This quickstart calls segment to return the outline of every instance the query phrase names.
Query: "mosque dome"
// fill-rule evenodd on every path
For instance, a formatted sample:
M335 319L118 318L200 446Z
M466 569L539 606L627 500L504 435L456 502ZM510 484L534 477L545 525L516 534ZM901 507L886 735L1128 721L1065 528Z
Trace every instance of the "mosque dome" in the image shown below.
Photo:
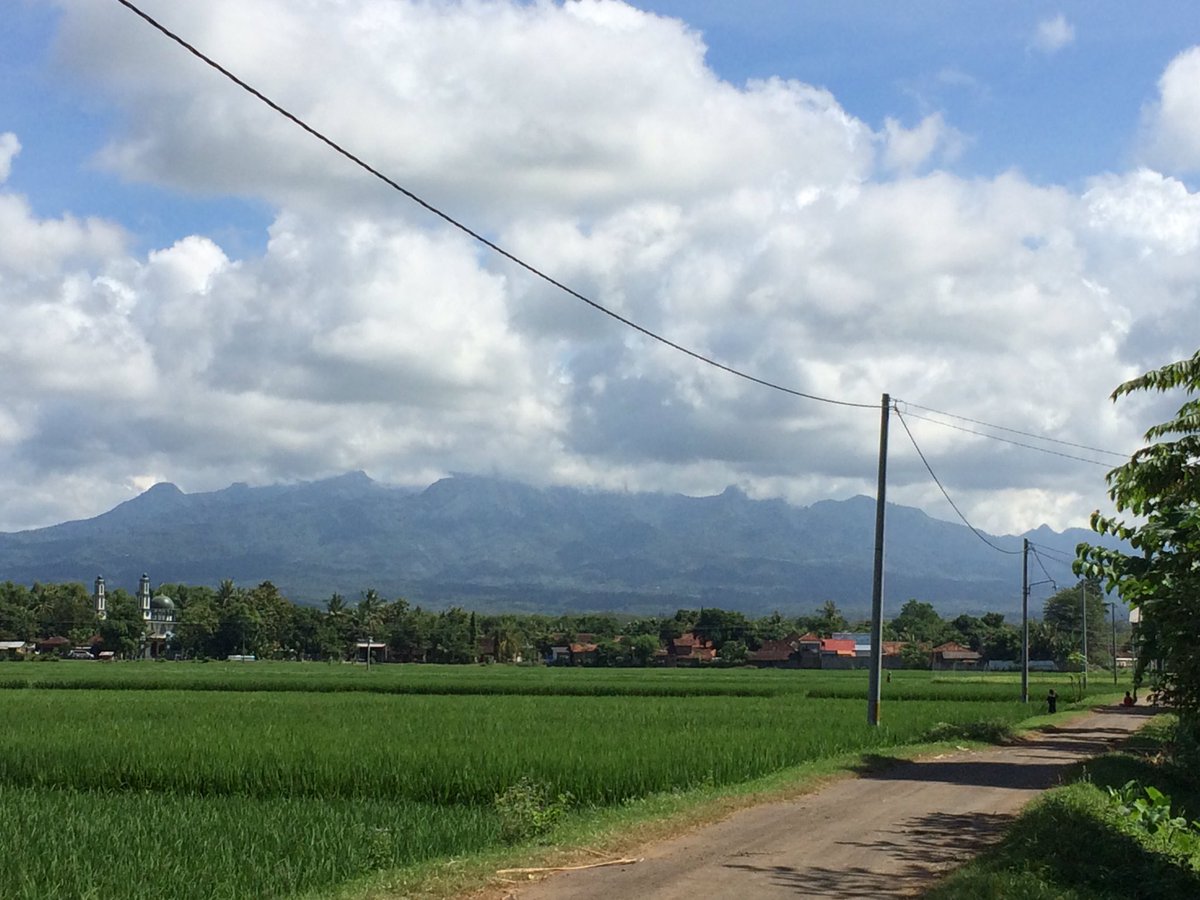
M150 602L151 609L175 610L175 602L168 596L160 594L154 596Z

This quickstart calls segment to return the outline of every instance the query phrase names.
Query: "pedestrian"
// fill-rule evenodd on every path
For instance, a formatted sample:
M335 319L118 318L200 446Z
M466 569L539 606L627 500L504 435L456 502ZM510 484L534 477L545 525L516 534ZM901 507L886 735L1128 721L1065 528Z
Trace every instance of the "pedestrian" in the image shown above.
M1126 691L1124 697L1122 701L1122 705L1126 707L1131 707L1135 705L1135 702L1130 692Z
M1048 708L1048 712L1053 715L1057 710L1057 702L1058 698L1055 690L1051 688L1048 693L1046 700Z

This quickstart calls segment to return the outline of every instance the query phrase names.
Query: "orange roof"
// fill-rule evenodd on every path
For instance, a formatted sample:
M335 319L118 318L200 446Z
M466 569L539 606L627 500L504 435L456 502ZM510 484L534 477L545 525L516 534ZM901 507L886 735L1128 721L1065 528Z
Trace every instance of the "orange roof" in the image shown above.
M840 654L847 653L853 655L855 648L855 641L852 639L836 639L830 638L821 640L821 650L824 652L832 652Z

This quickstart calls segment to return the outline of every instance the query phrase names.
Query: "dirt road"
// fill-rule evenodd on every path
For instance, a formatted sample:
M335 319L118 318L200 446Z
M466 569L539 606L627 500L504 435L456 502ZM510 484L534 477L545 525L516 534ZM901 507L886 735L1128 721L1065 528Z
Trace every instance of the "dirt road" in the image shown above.
M1115 707L1092 712L1059 727L1001 748L961 752L899 764L860 778L841 781L798 799L746 809L723 821L637 851L643 862L558 874L509 894L519 900L645 898L656 900L703 897L754 900L777 898L862 898L911 896L934 882L942 872L961 863L998 838L1012 817L1039 792L1056 784L1069 764L1105 751L1142 725L1153 711L1142 707L1126 709Z

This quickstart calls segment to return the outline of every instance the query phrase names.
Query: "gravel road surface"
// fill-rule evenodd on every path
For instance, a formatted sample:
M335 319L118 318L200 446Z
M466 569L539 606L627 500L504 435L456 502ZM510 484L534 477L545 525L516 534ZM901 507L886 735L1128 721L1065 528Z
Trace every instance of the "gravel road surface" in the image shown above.
M1004 747L958 752L899 764L834 783L810 795L742 810L724 820L628 854L643 860L634 864L560 873L514 890L507 896L520 900L567 898L574 900L734 898L741 900L901 897L919 894L946 870L959 865L999 837L1012 818L1040 792L1058 783L1069 765L1108 750L1143 724L1154 711L1145 707L1100 709Z

